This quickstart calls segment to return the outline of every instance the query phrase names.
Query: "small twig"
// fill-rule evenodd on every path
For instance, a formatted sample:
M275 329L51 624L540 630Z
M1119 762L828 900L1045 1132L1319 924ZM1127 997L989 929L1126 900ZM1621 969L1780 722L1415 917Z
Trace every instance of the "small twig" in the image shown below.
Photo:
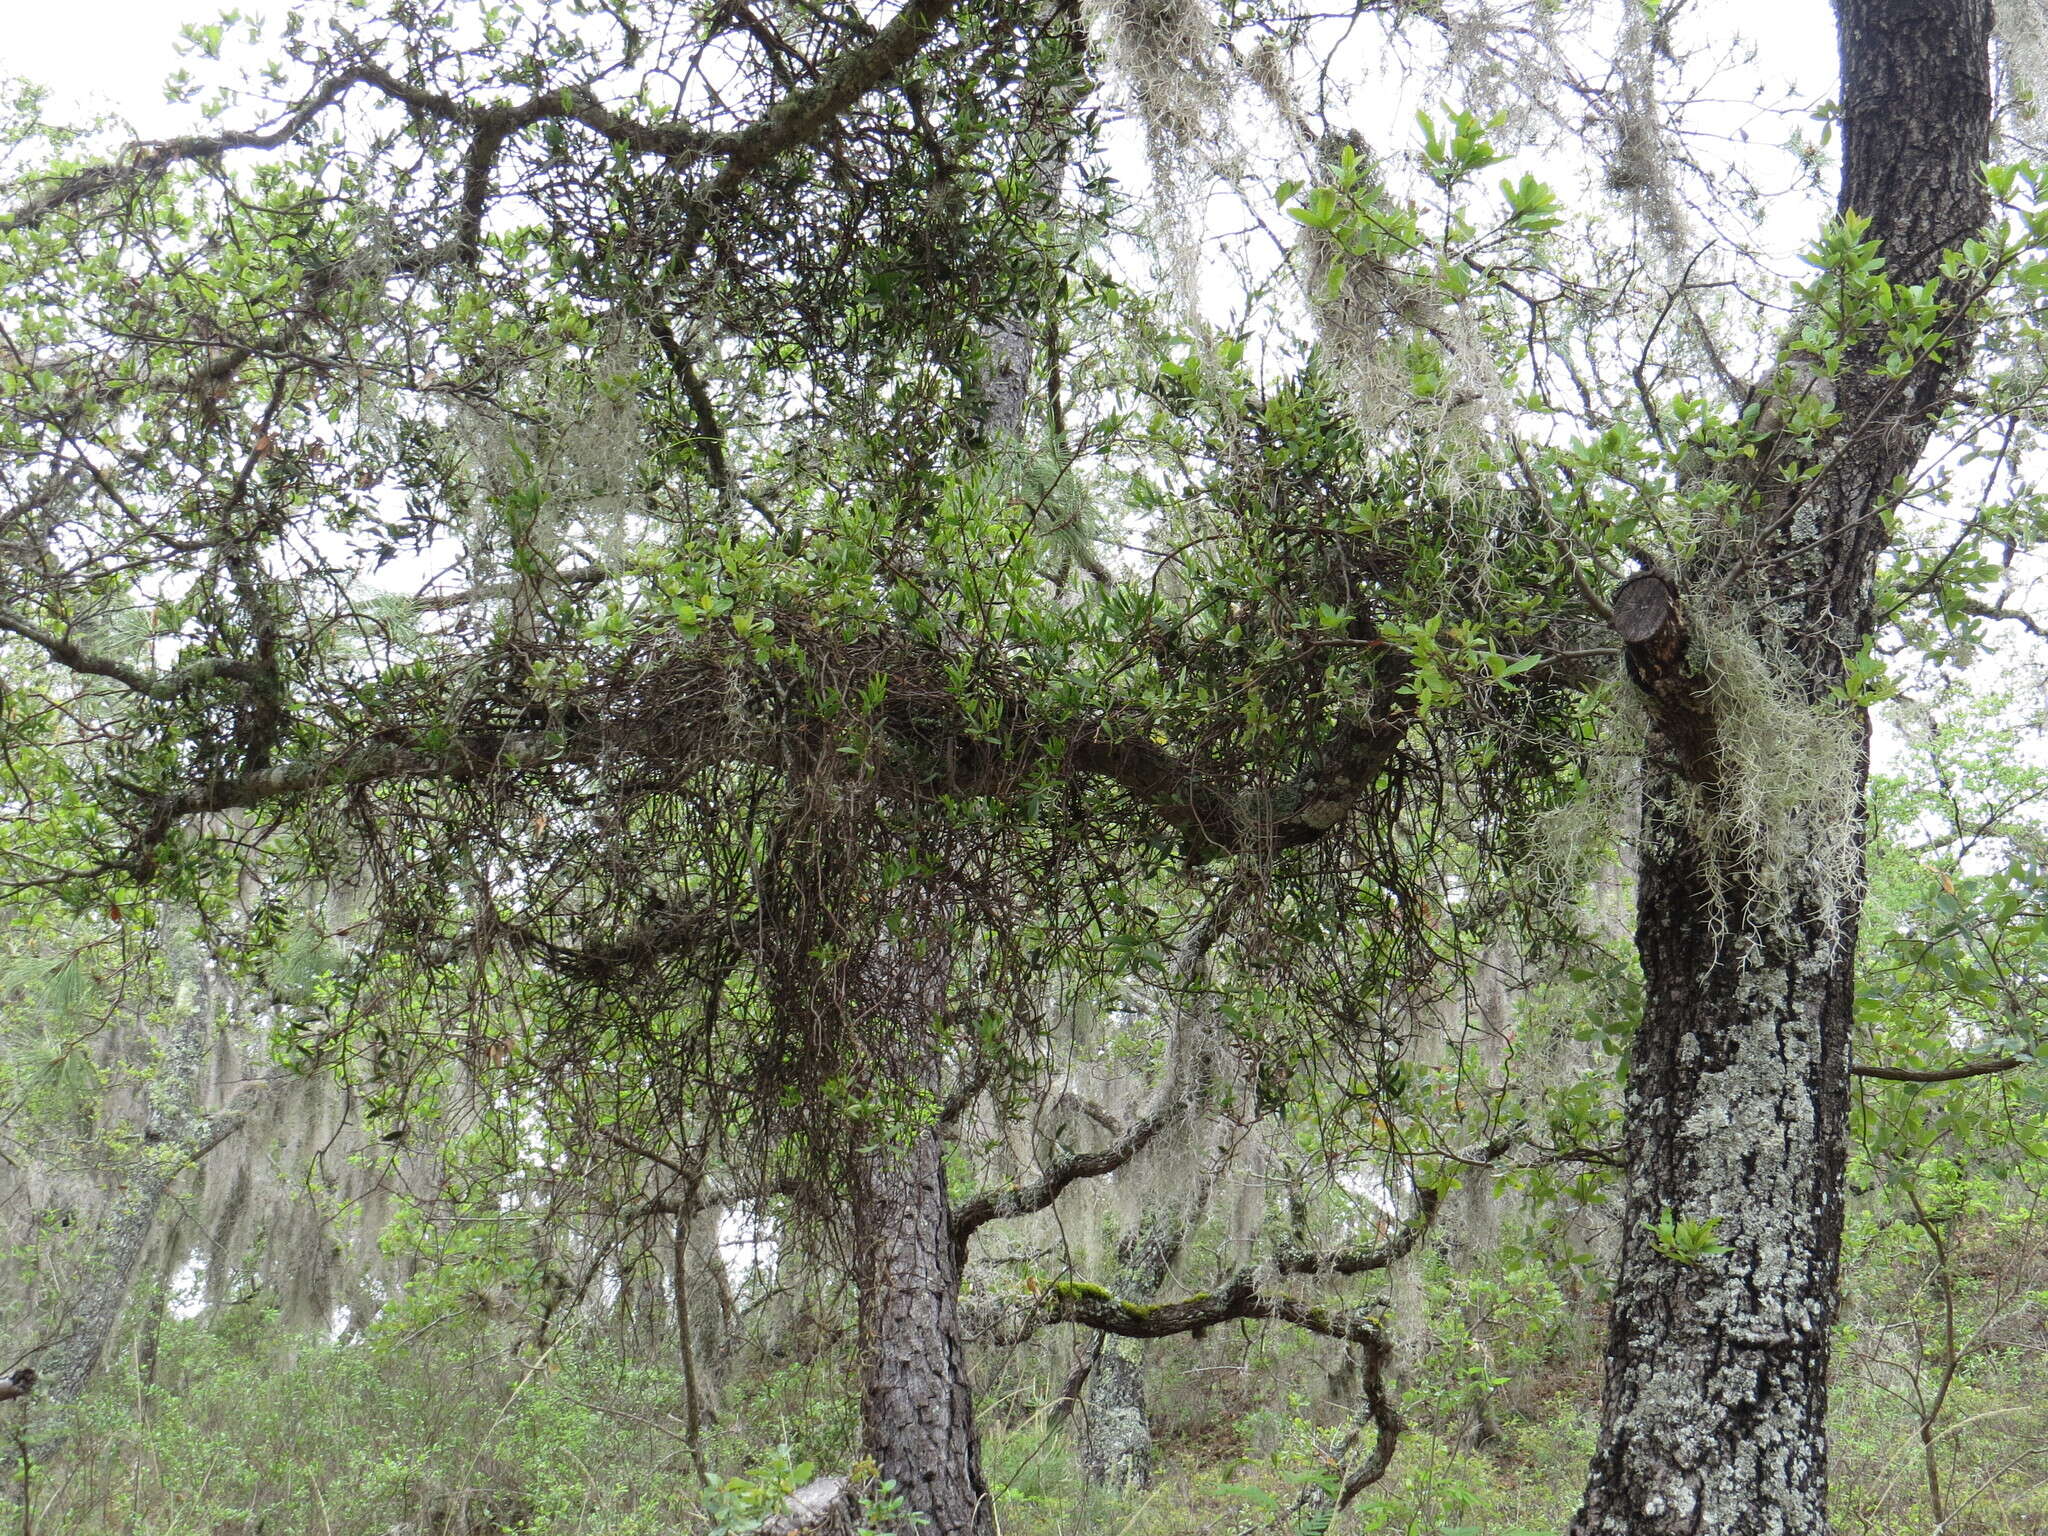
M28 1434L29 1399L25 1394L20 1401L20 1412L15 1416L14 1437L19 1460L21 1488L21 1536L33 1536L32 1459Z

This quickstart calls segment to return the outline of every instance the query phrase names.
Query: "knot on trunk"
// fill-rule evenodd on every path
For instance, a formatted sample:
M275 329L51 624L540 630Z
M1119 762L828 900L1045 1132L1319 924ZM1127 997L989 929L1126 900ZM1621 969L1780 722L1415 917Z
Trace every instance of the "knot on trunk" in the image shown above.
M1711 784L1715 778L1715 732L1707 679L1692 665L1692 636L1675 582L1653 570L1631 577L1616 590L1611 603L1613 628L1624 643L1624 659L1629 676L1645 698L1656 729L1669 746L1680 774L1696 784Z

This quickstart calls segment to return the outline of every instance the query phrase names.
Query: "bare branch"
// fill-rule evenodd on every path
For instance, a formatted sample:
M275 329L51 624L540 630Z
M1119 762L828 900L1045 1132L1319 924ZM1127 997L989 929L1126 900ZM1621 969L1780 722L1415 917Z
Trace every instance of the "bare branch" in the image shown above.
M888 25L825 69L817 83L791 91L746 127L724 133L640 121L603 106L584 84L544 90L517 104L481 107L400 79L379 65L362 62L331 77L273 127L211 136L189 136L132 145L119 162L74 172L0 219L0 232L35 228L52 214L154 178L181 164L206 163L234 150L279 148L358 86L368 86L422 117L470 130L473 136L467 159L455 249L467 260L475 257L492 164L507 137L542 121L573 121L637 153L663 155L680 165L723 156L716 190L729 191L771 159L816 138L866 94L878 87L920 51L958 0L912 0Z
M36 228L51 214L85 202L101 194L158 176L177 164L211 161L232 150L279 148L367 77L359 70L349 70L327 81L273 128L205 137L191 136L131 145L116 164L88 167L66 177L10 214L0 215L0 232Z
M992 1220L1036 1213L1050 1207L1070 1185L1080 1180L1105 1176L1125 1166L1162 1130L1186 1113L1179 1103L1171 1103L1134 1124L1120 1139L1102 1150L1060 1158L1039 1180L999 1191L979 1193L964 1202L953 1212L952 1227L954 1242L962 1251L975 1231Z
M531 582L507 580L482 584L459 592L423 595L412 599L410 604L421 613L436 613L460 610L484 602L509 599ZM551 573L540 579L574 587L594 586L610 579L612 572L599 565L588 565Z
M2007 1056L1981 1060L1946 1069L1914 1069L1881 1067L1852 1063L1850 1070L1852 1075L1883 1081L1926 1084L1948 1082L2012 1071L2034 1063L2015 1057Z
M1427 1185L1418 1196L1417 1209L1396 1233L1375 1247L1352 1246L1329 1250L1312 1250L1293 1245L1282 1246L1273 1262L1280 1273L1350 1276L1381 1270L1411 1252L1431 1228L1441 1206L1441 1189ZM1502 1134L1457 1161L1486 1166L1501 1157L1518 1138L1517 1132Z

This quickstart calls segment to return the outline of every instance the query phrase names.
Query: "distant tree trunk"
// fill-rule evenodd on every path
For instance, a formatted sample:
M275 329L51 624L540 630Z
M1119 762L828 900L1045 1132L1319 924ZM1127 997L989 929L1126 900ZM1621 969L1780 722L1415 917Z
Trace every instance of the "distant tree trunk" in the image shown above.
M149 1107L139 1155L101 1222L96 1251L87 1262L85 1283L70 1312L70 1326L41 1363L48 1400L59 1404L78 1397L101 1363L150 1242L161 1203L175 1181L240 1128L254 1100L207 1115L200 1104L208 1044L217 1015L210 962L196 955L190 962L196 994L181 1005L178 1022L164 1042L158 1067L149 1089Z
M688 1282L686 1298L700 1412L706 1422L715 1422L723 1412L722 1393L725 1356L733 1301L719 1248L719 1233L726 1206L713 1202L700 1207L689 1223L687 1249Z
M1084 1398L1082 1457L1084 1474L1093 1484L1120 1491L1148 1488L1153 1468L1152 1437L1144 1381L1145 1347L1144 1340L1104 1335ZM1147 1213L1118 1245L1117 1272L1112 1288L1117 1295L1143 1301L1157 1295L1182 1245L1190 1213L1176 1208Z
M90 1260L85 1287L72 1306L69 1329L50 1350L44 1368L47 1398L60 1404L78 1396L98 1367L114 1331L154 1225L156 1211L182 1163L169 1170L150 1169L137 1173L103 1220L96 1251Z
M1646 757L1637 931L1646 992L1626 1089L1628 1175L1620 1270L1611 1321L1602 1430L1575 1536L1820 1536L1827 1530L1826 1385L1843 1208L1854 953L1861 882L1828 875L1828 838L1860 834L1866 758L1858 735L1852 803L1817 808L1777 851L1774 884L1708 841L1699 808L1714 806L1723 768L1714 747L1731 718L1690 661L1679 582L1647 574L1615 615L1654 723ZM1842 421L1804 454L1816 475L1759 478L1736 546L1707 551L1702 574L1722 578L1759 645L1777 657L1808 708L1861 725L1832 695L1872 626L1874 569L1894 488L1913 468L1969 345L1969 319L1952 306L1947 350L1900 380L1877 376L1877 342L1859 340L1833 390ZM1892 283L1926 282L1941 252L1973 234L1989 210L1980 174L1991 108L1988 0L1838 0L1845 149L1842 207L1870 217ZM1706 1254L1656 1239L1652 1227L1663 1218L1714 1224Z
M958 1310L960 1279L945 1182L942 1144L936 1132L924 1131L907 1146L885 1144L854 1154L852 1216L861 1362L863 1427L869 1455L903 1495L908 1511L925 1516L922 1536L994 1536L992 1505L981 1467Z
M155 1386L161 1352L162 1328L168 1309L168 1296L176 1275L168 1261L160 1268L147 1299L147 1314L142 1323L136 1349L136 1369L138 1378L144 1387Z
M1208 1214L1226 1158L1218 1154L1201 1110L1226 1062L1217 1047L1224 1031L1212 1000L1198 991L1178 1004L1167 1049L1168 1077L1161 1090L1178 1123L1151 1142L1123 1178L1137 1177L1139 1168L1170 1164L1179 1171L1120 1237L1112 1285L1117 1295L1140 1301L1158 1294L1192 1231ZM1153 1469L1151 1424L1145 1389L1146 1340L1104 1335L1082 1400L1081 1449L1084 1475L1093 1484L1122 1492L1149 1487ZM1235 908L1235 896L1223 897L1185 942L1175 962L1176 982L1183 987L1205 987L1209 954Z
M684 1211L675 1217L672 1256L672 1289L676 1320L677 1345L684 1390L684 1411L686 1442L693 1465L700 1481L709 1476L701 1445L702 1407L699 1382L697 1338L691 1315L691 1279L689 1259L689 1234L698 1186L692 1183Z

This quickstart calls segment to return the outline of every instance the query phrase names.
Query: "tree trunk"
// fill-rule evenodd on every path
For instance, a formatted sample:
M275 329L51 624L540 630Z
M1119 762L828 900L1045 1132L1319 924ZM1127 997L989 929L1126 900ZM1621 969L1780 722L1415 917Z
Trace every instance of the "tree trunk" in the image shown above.
M173 1167L146 1167L131 1176L127 1188L105 1216L84 1289L72 1307L67 1333L53 1346L44 1366L47 1399L61 1404L78 1396L98 1367L114 1331L154 1225L155 1214L171 1182L186 1164L180 1163Z
M1145 1392L1145 1340L1109 1335L1104 1337L1084 1398L1082 1457L1084 1474L1091 1483L1120 1492L1148 1488L1152 1470L1152 1441ZM1189 1222L1200 1215L1175 1205L1140 1218L1136 1229L1119 1246L1114 1293L1140 1302L1157 1295L1182 1244Z
M165 943L189 970L192 994L179 1000L177 1022L164 1041L149 1092L140 1153L125 1174L99 1228L97 1248L87 1266L84 1287L71 1308L68 1330L52 1347L42 1365L47 1400L61 1404L79 1396L100 1365L155 1230L156 1214L173 1182L239 1128L247 1108L204 1114L200 1104L208 1044L218 1013L211 962L188 945Z
M716 1421L724 1413L722 1392L733 1299L719 1247L720 1227L727 1207L716 1202L703 1205L689 1222L687 1257L688 1277L686 1298L700 1412L707 1423Z
M960 1278L947 1199L942 1145L936 1133L926 1131L907 1146L885 1144L854 1155L852 1216L861 1360L863 1427L868 1454L905 1499L906 1510L926 1518L919 1536L994 1536L992 1505L982 1474L958 1310Z
M1780 825L1779 847L1735 853L1714 828L1743 769L1726 750L1736 705L1691 658L1678 581L1645 574L1617 594L1616 623L1653 720L1645 757L1637 939L1646 992L1626 1090L1628 1173L1620 1268L1611 1321L1602 1430L1575 1536L1826 1532L1826 1382L1843 1209L1849 1053L1860 879L1841 875L1840 849L1859 849L1867 753L1861 717L1831 697L1872 627L1873 579L1889 504L1917 460L1969 344L1968 319L1951 309L1949 347L1901 381L1873 375L1877 342L1858 340L1832 390L1842 421L1801 453L1820 473L1797 492L1752 484L1747 521L1701 558L1702 587L1719 580L1730 611L1815 717L1834 712L1849 755L1848 794ZM1838 0L1846 135L1842 207L1870 217L1892 283L1927 281L1941 252L1973 234L1988 210L1977 168L1986 152L1990 104L1987 0Z

